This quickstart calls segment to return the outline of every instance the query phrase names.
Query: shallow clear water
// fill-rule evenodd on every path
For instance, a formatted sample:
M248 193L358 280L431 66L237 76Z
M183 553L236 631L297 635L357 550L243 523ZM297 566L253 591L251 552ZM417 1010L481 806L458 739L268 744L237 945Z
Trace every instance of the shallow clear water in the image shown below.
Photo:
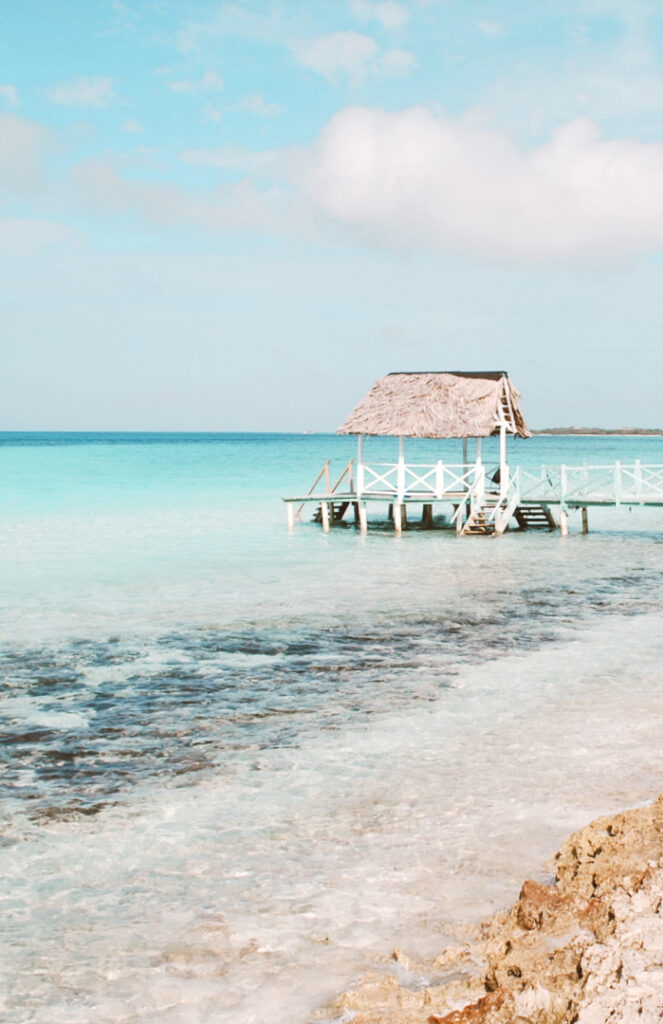
M305 491L328 455L338 473L354 453L351 439L318 436L220 435L0 435L0 612L2 619L2 937L0 1018L7 1021L198 1022L307 1021L325 1000L368 966L391 971L387 956L396 944L419 957L438 952L462 921L489 913L512 898L524 874L546 872L546 860L566 833L598 813L645 800L663 789L660 604L663 596L663 510L591 511L589 536L571 519L572 536L508 534L499 540L457 539L447 532L331 531L305 523L288 535L280 495ZM660 438L538 438L514 445L513 463L663 462ZM459 461L454 445L421 444L421 461L438 454ZM372 441L367 457L391 458L390 442Z

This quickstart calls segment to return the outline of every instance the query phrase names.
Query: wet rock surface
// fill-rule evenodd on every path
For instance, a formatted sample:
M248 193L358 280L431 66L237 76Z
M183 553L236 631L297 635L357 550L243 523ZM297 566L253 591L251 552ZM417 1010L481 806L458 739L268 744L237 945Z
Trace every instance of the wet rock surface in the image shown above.
M332 1017L357 1024L608 1024L650 1024L663 1020L663 795L653 805L598 819L567 839L556 856L556 884L549 886L526 880L514 907L480 925L473 940L445 950L432 964L416 965L397 949L394 954L399 976L374 973L363 978L353 989L339 996L328 1010Z

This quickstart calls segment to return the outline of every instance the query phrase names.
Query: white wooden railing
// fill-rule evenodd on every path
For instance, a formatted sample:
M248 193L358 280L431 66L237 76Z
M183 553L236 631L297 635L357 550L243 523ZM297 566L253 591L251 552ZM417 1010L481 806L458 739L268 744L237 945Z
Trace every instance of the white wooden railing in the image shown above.
M496 466L485 467L482 463L449 465L440 461L431 464L391 463L359 464L357 468L357 497L384 497L395 502L406 500L461 500L456 514L461 518L471 511L470 505L480 500L486 490L500 490L500 507L512 504L515 495L518 503L542 503L579 505L583 503L630 504L663 503L663 464L625 463L617 462L606 465L543 465L535 467L521 466L507 472L506 477L491 487L491 482L495 476Z
M537 501L566 505L578 505L585 501L590 503L627 504L663 503L663 465L643 464L639 460L626 466L619 461L608 465L559 466L519 467L520 481L520 499L524 504L528 501Z

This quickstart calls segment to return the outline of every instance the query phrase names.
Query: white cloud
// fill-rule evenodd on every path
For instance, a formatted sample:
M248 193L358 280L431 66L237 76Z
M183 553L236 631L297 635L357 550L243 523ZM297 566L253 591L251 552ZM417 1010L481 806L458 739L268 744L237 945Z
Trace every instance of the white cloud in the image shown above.
M51 140L49 132L38 124L9 114L0 115L0 196L5 189L13 194L34 191L44 182L44 154Z
M7 84L5 85L0 85L0 96L7 102L10 107L15 107L19 105L20 99L18 89L12 85Z
M282 107L277 104L268 102L261 93L254 92L244 96L236 106L236 109L248 112L265 117L272 117L282 112Z
M203 93L218 92L224 89L224 80L216 71L207 71L201 79L196 80L190 79L184 79L176 81L166 81L167 88L176 93L192 96Z
M383 2L370 2L370 0L351 0L350 6L353 13L357 19L363 22L374 20L379 22L383 28L389 31L401 31L409 21L410 13L404 5L393 0L383 0Z
M109 76L97 76L88 78L81 77L71 82L59 84L51 89L48 94L53 102L61 105L80 108L95 107L104 107L116 97Z
M346 75L353 81L358 81L366 75L371 62L376 58L379 52L378 44L370 37L355 31L338 32L296 41L292 47L295 56L302 65L320 74L331 82L335 82L340 73Z
M488 20L479 20L477 26L483 35L494 38L499 38L504 36L504 26L500 23Z
M416 57L408 51L399 49L392 49L381 55L377 42L372 37L353 31L332 33L304 40L298 40L291 46L295 56L302 65L320 74L333 84L343 75L356 84L368 75L380 74L402 76L408 73L417 65Z
M132 118L127 118L123 123L122 127L124 131L130 133L135 134L139 134L143 132L143 126L136 120Z
M546 144L522 151L504 134L417 108L391 113L375 109L346 108L333 117L309 152L300 158L296 182L311 204L339 223L379 243L399 247L427 247L501 260L531 260L556 261L603 258L663 247L663 145L626 139L604 140L593 122L580 117L558 128Z

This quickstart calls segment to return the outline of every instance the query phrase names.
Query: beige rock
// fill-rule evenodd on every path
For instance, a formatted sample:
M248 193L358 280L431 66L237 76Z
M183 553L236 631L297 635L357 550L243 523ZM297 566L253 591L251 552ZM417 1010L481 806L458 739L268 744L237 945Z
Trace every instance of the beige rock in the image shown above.
M526 880L516 904L505 914L496 915L482 927L476 941L446 949L430 966L430 977L443 976L424 988L411 988L389 975L369 975L333 1002L334 1011L351 1012L353 1024L606 1024L652 1024L663 1019L663 796L652 805L598 820L566 840L556 857L557 881L552 887ZM393 958L408 971L416 965L399 949ZM419 975L426 969L417 963Z

